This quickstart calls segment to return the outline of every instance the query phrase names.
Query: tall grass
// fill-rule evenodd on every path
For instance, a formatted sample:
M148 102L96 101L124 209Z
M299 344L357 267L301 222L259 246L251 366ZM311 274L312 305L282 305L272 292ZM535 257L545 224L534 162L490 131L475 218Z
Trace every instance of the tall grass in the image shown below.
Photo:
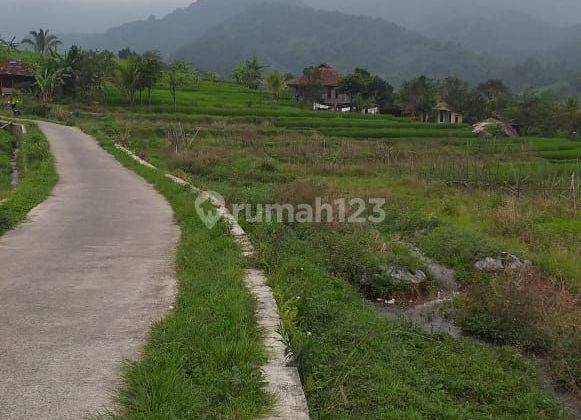
M11 161L13 153L13 148L14 140L12 136L5 131L0 129L0 201L7 195L11 188L11 174L12 170Z
M29 211L44 200L49 194L56 183L58 178L55 170L53 157L50 151L48 141L36 126L31 125L27 127L27 133L19 139L19 148L18 165L20 173L20 182L4 203L0 204L0 235L15 226L25 218Z
M139 360L126 366L123 372L124 383L118 393L119 411L103 417L121 419L175 419L206 418L251 419L265 416L271 404L271 399L265 390L260 367L266 361L261 336L253 314L253 302L242 281L243 271L246 263L223 223L209 231L197 216L194 203L195 197L191 190L179 186L165 178L162 173L141 166L114 148L110 139L101 130L93 130L103 147L155 186L171 204L182 233L176 263L179 286L174 311L155 325ZM84 126L90 132L91 126Z

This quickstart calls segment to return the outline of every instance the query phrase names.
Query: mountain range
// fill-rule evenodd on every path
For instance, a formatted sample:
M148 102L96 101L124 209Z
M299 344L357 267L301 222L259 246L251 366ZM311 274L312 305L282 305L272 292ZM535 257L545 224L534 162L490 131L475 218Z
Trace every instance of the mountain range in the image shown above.
M489 78L502 78L517 88L551 86L570 87L577 79L581 65L581 26L560 27L549 24L537 17L516 10L494 9L471 15L447 14L410 30L388 20L390 14L380 0L359 0L356 8L353 3L329 2L325 0L199 0L188 7L179 9L162 18L151 18L114 27L101 34L63 35L65 45L77 44L85 48L117 50L130 48L136 51L159 50L166 59L180 59L190 62L202 70L212 70L228 75L238 61L256 53L265 64L285 71L298 72L304 67L327 62L336 66L342 71L349 71L358 66L367 68L396 84L415 75L437 76L458 75L473 83ZM534 66L526 74L522 75L523 63ZM318 10L310 6L331 9L342 11ZM377 17L365 16L372 13Z

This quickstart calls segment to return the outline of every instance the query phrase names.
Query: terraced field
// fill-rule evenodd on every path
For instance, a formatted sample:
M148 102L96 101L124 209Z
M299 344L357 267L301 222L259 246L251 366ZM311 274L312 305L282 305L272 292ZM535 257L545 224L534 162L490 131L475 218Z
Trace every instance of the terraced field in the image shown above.
M128 108L121 97L110 94L108 107L82 109L77 122L104 142L120 142L150 162L205 189L222 193L228 204L243 203L254 205L273 203L312 204L319 198L330 203L339 198L385 198L387 218L380 223L350 224L254 223L252 215L243 215L241 221L256 245L259 256L253 263L265 269L275 292L284 323L286 344L300 372L313 418L461 417L466 418L504 417L553 418L563 416L559 401L545 392L538 378L538 367L527 355L546 358L557 386L578 394L581 367L576 349L581 343L578 294L581 289L579 201L579 141L529 138L484 141L474 137L467 126L437 126L393 117L316 112L300 108L290 100L273 101L266 92L249 91L230 84L204 82L178 94L178 106L174 111L168 91L154 90L151 103ZM404 309L437 297L442 290L431 274L420 288L400 283L389 274L395 268L411 272L429 271L409 246L454 269L463 293L442 309L465 333L504 346L495 348L479 342L429 333L407 322L387 321L369 302L393 302ZM487 257L498 257L507 253L531 260L534 267L525 274L476 271L475 262ZM145 392L159 404L170 403L164 397L133 382L126 401L130 408L135 402L132 396ZM191 369L189 356L183 353L184 371Z

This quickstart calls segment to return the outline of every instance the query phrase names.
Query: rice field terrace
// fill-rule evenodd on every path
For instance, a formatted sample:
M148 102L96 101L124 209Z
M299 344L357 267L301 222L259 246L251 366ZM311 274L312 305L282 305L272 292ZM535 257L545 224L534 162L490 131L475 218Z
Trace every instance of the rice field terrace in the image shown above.
M154 90L149 104L128 107L121 98L109 93L107 106L85 106L75 112L75 122L98 138L123 144L146 160L206 190L221 193L229 204L246 203L256 206L267 203L312 204L321 199L329 204L341 198L385 199L386 219L378 223L343 224L332 218L323 223L255 223L256 214L243 213L241 222L259 251L254 264L265 269L276 296L284 325L285 344L299 369L313 418L565 418L571 415L556 395L562 392L575 399L581 396L581 315L578 296L581 291L580 142L566 139L530 138L483 140L473 136L468 126L443 126L419 123L395 117L317 112L301 109L288 98L275 102L266 93L246 90L232 84L204 82L189 91L179 91L175 110L168 91ZM455 271L459 290L441 309L442 316L462 330L461 338L428 332L407 320L387 320L379 306L396 306L403 311L448 293L426 266L428 261L422 255ZM475 263L508 255L532 262L517 270L479 270ZM401 281L393 270L427 273L427 280L419 284ZM540 381L540 371L552 379Z

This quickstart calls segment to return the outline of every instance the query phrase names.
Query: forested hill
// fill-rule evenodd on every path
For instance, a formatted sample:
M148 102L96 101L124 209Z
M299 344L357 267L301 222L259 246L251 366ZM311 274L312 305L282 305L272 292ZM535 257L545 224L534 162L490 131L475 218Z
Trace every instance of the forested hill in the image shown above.
M478 52L500 57L509 62L516 64L532 57L543 57L550 51L558 49L572 43L581 42L581 26L563 27L554 26L540 19L530 15L512 10L497 10L497 11L454 18L435 22L422 29L422 33L433 39L459 43L463 47Z
M154 18L130 23L109 30L103 34L64 36L64 48L76 44L87 49L105 49L116 51L127 48L140 52L157 49L166 59L180 58L204 70L212 70L229 75L237 61L254 54L273 67L294 72L301 71L304 67L327 62L346 72L357 67L364 67L396 84L415 75L440 76L457 75L471 82L479 82L488 78L500 78L516 89L554 87L563 92L581 93L581 49L581 26L557 28L527 14L500 10L474 15L433 21L414 32L380 18L357 16L339 12L315 10L304 5L319 3L324 7L323 0L199 0L188 7L177 10L161 19ZM365 0L361 5L361 14L376 3L385 0ZM382 2L378 10L388 13Z
M110 29L102 34L75 34L62 36L65 48L74 44L90 49L106 49L114 51L129 48L139 53L151 50L157 50L167 57L181 47L199 37L212 27L246 10L249 6L259 4L265 1L277 1L298 3L302 0L199 0L185 8L181 8L160 19L152 17L146 20L132 22Z
M262 4L249 8L240 14L212 28L202 36L176 52L173 57L195 63L200 69L211 69L227 75L240 59L256 54L267 64L280 69L297 72L307 66L324 62L331 63L346 72L357 66L367 68L386 77L389 81L397 83L414 75L424 74L432 76L459 75L470 81L480 81L500 71L493 62L450 44L441 44L395 24L376 18L348 15L337 12L322 11L285 4Z

